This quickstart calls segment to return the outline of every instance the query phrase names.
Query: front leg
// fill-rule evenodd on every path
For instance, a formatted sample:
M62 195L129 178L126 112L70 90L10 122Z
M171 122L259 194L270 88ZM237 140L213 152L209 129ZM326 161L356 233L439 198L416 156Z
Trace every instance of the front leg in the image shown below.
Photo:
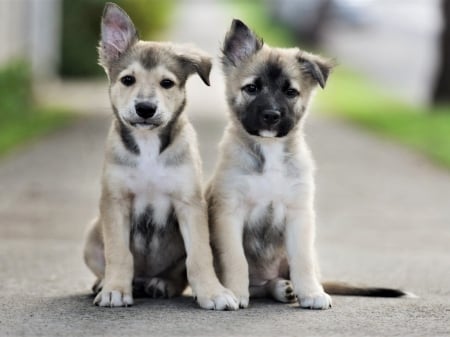
M315 257L314 243L315 237L315 212L311 203L303 208L291 209L287 211L286 222L286 245L290 268L290 275L299 303L300 307L314 309L327 309L331 307L331 297L324 292L323 288L318 279L318 269Z
M214 205L215 209L210 219L211 225L211 233L216 251L219 264L220 276L221 280L226 287L232 290L237 297L240 309L248 307L249 301L249 269L243 246L243 237L244 215L242 210L236 204L236 207L226 207L223 205Z
M188 203L181 201L176 201L174 204L175 211L177 216L185 246L187 255L186 262L187 276L190 284L200 306L205 309L224 310L238 310L238 304L235 297L232 292L221 285L214 271L212 253L209 241L209 235L207 219L206 206L205 201L199 201L196 203Z
M128 306L133 304L132 292L133 266L133 258L129 248L130 236L130 199L113 197L110 193L103 192L100 206L101 222L104 244L105 266L105 272L102 290L96 296L94 303L100 306L109 306L113 307Z

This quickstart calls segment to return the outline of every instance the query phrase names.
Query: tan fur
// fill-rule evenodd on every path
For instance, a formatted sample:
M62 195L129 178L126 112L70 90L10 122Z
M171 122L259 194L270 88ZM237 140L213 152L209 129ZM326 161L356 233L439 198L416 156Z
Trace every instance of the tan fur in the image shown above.
M114 4L106 4L103 22L100 58L110 80L110 96L115 115L106 143L106 153L103 169L99 216L91 225L87 237L84 254L87 265L98 278L95 288L99 292L93 302L100 306L127 306L133 304L133 286L141 285L145 293L152 297L170 297L180 295L189 282L200 306L207 309L237 309L237 303L232 293L220 284L215 274L209 240L206 205L201 188L202 175L196 135L186 116L182 114L185 103L185 81L190 74L197 72L207 84L211 65L210 58L198 50L168 43L143 42L135 39L134 26L124 11ZM142 102L153 103L157 108L153 116L144 120L137 115L136 104ZM135 83L127 87L121 81L126 76L134 76ZM174 86L165 89L161 84L166 78L174 82Z
M238 298L241 307L247 307L250 297L270 296L282 302L291 302L297 296L300 306L318 309L325 309L331 306L331 299L324 291L318 279L318 267L315 258L314 241L315 233L314 190L314 167L310 152L303 137L302 124L317 81L302 68L302 59L328 70L332 65L324 59L301 51L296 48L288 49L272 48L266 45L258 47L258 40L251 39L251 32L242 32L242 24L234 22L226 39L223 58L227 98L230 108L230 120L220 146L219 162L207 192L209 207L211 237L220 278L224 285L233 291ZM244 129L242 116L255 98L242 90L246 85L264 77L266 68L270 64L280 68L290 86L301 93L298 97L286 100L290 112L297 122L285 137L251 135ZM241 52L235 45L240 43L245 52ZM276 243L280 236L284 237L283 242ZM272 93L267 89L266 97Z

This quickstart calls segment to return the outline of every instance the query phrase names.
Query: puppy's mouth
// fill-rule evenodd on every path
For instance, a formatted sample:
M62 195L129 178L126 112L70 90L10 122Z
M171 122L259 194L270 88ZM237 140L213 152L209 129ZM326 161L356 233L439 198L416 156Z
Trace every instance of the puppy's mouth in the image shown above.
M146 120L142 120L140 121L128 121L129 124L133 127L140 129L146 129L150 130L159 127L162 123L162 122L158 120L159 121Z
M265 138L273 138L277 136L278 132L274 130L259 130L258 135Z
M260 126L254 127L249 127L247 124L247 127L244 123L244 128L250 135L259 137L268 138L273 138L278 136L279 131L277 126L271 127Z

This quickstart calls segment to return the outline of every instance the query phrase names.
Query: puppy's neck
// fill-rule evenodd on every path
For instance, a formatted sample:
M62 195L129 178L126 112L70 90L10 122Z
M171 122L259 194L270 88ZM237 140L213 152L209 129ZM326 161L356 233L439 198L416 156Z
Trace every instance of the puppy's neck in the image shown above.
M115 120L115 125L124 146L129 152L135 155L157 156L162 153L174 142L180 131L186 122L184 118L178 118L171 121L165 126L152 129L144 129L146 128L139 129L126 125L118 119Z
M259 137L248 134L240 124L230 123L227 129L227 139L224 144L235 144L234 149L230 153L232 157L239 156L238 164L243 171L252 174L260 174L271 171L281 171L286 164L290 165L292 161L301 150L303 140L301 130L293 129L286 137Z

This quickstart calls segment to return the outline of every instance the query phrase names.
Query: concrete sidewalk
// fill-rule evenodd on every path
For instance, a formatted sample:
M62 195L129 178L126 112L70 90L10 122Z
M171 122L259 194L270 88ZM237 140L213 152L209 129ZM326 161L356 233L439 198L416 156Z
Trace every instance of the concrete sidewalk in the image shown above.
M389 142L382 140L339 121L313 115L305 129L318 166L317 176L318 186L317 205L319 230L317 243L324 279L404 288L419 295L420 299L376 299L335 297L333 309L326 311L309 311L269 301L253 301L248 309L235 312L214 312L201 310L189 297L167 300L138 299L134 308L94 308L89 290L94 278L84 265L81 256L83 232L88 221L95 215L99 196L99 181L103 156L103 146L110 119L104 97L90 102L92 95L84 94L92 113L86 112L72 125L25 149L20 150L0 161L0 336L251 336L450 336L450 173L434 166L421 156ZM189 102L187 110L198 132L207 175L212 171L216 157L216 146L224 126L225 109L219 72L215 71L211 88L207 88L195 77L188 84ZM229 24L229 18L220 14L224 9L202 1L189 4L182 2L175 20L178 28L172 35L175 41L190 41L213 53L217 53L219 42ZM200 10L208 10L208 15L193 15ZM96 87L99 93L106 96L106 88Z

